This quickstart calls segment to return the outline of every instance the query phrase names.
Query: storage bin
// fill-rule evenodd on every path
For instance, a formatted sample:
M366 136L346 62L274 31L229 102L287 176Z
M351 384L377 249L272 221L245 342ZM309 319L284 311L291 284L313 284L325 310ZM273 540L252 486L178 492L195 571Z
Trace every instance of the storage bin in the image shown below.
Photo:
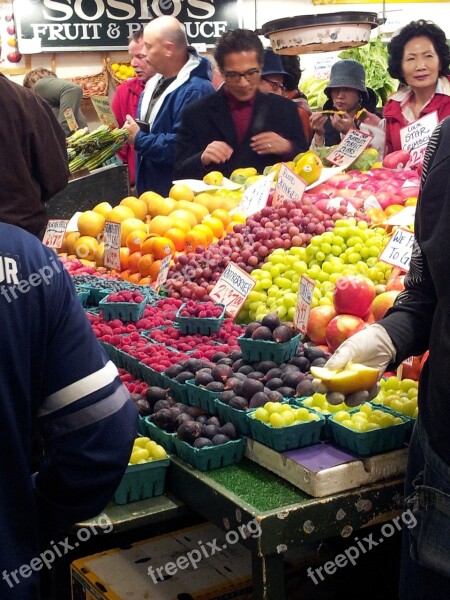
M185 317L180 316L181 311L186 305L185 303L178 309L175 321L179 327L181 334L197 334L209 335L218 331L220 328L225 316L225 306L222 304L217 304L223 308L221 316L217 318L207 318Z
M242 435L247 436L251 436L250 425L247 418L247 410L240 410L232 407L227 404L222 402L217 398L215 402L216 409L220 418L225 422L231 422L235 427L238 432Z
M280 343L274 341L256 340L242 336L238 337L237 341L241 350L243 359L249 362L273 361L279 364L283 363L297 354L298 349L301 338L301 334L296 334L288 342Z
M216 392L208 390L206 388L196 385L193 379L186 382L188 402L190 405L199 407L212 415L217 415L218 411L215 402L221 392Z
M246 444L246 438L242 438L230 441L220 445L201 448L197 448L179 439L175 436L174 441L176 454L183 460L200 471L206 471L227 466L238 463L242 458Z
M146 296L140 303L134 302L108 302L108 295L99 301L99 306L103 314L103 318L107 321L115 319L119 319L124 322L129 321L138 321L143 315L147 301Z
M164 493L164 486L167 469L170 463L170 457L145 463L133 465L129 465L114 495L114 503L121 505L161 495Z

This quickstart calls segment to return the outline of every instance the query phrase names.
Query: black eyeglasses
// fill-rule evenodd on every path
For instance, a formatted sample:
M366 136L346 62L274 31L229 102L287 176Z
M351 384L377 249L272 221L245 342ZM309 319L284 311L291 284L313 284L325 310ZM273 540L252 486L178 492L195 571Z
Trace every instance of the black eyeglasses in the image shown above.
M226 80L233 83L238 83L243 76L248 82L254 82L259 76L261 71L258 69L251 69L243 73L232 71L224 72L223 75Z
M277 92L279 91L284 92L287 90L286 89L284 85L277 82L269 79L265 77L261 78L269 84L272 89L273 92Z

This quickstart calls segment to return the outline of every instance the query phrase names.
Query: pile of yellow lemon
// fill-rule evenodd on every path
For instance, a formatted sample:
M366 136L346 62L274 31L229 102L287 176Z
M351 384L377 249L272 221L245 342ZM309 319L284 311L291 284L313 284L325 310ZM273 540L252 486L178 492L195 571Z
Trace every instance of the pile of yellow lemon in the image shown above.
M115 76L120 79L124 80L135 77L136 75L134 68L128 63L111 63L111 69Z

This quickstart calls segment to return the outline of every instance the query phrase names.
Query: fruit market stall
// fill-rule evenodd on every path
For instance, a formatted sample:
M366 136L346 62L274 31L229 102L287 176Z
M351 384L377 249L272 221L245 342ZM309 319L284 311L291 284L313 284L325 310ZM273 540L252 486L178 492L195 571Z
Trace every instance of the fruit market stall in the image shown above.
M272 205L273 185L266 206L247 215L240 212L244 195L267 176L242 168L230 178L239 182L239 189L224 189L218 176L199 193L179 181L165 199L150 191L138 198L126 196L114 207L106 199L78 217L78 231L66 234L60 256L76 286L95 334L113 361L139 412L139 436L130 459L128 478L111 514L120 530L132 529L179 510L183 504L227 531L255 516L261 525L262 536L244 541L252 553L255 596L281 599L283 552L334 536L346 537L360 528L387 521L402 509L402 484L408 440L417 412L417 382L409 377L407 364L402 375L389 374L378 393L369 395L378 377L374 370L356 364L335 374L324 363L341 342L367 324L380 319L403 287L401 270L380 258L400 230L388 222L408 204L412 209L419 184L417 171L374 164L376 157L366 152L364 170L348 169L309 186L302 199L287 199ZM213 294L221 275L231 263L252 282L237 318L232 318L226 297L222 303ZM101 237L107 221L120 222L119 268L104 267L105 245ZM295 321L304 278L314 282L303 340ZM160 281L160 271L167 260L171 263L165 281ZM147 476L164 467L164 476L148 482ZM304 161L299 155L290 167L301 170ZM317 154L318 178L325 168ZM281 164L268 170L277 173Z

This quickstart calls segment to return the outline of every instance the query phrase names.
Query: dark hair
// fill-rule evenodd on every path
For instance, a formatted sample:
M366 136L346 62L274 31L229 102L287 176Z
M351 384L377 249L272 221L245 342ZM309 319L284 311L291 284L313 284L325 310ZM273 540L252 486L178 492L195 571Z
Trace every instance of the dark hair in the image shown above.
M297 55L280 55L280 56L284 70L292 77L284 77L284 85L287 91L291 91L297 89L301 78L302 71L300 67L300 57Z
M264 60L264 49L262 43L257 35L253 31L246 29L236 29L225 33L224 33L218 41L214 53L214 58L220 70L223 71L224 65L224 59L226 55L235 52L253 51L257 52L258 62L262 67Z
M47 77L57 77L55 72L46 68L38 68L28 72L25 76L23 82L23 86L30 89L33 89L36 82L40 79Z
M140 42L143 37L144 30L142 26L137 30L135 31L129 36L128 41L128 43L135 42Z
M407 42L416 37L422 36L430 39L439 58L440 63L439 76L443 76L449 74L450 56L450 50L447 44L445 32L431 21L419 20L410 23L402 28L391 40L388 45L388 51L389 55L388 62L388 71L391 76L404 84L406 83L403 76L401 65L404 53L404 48Z

